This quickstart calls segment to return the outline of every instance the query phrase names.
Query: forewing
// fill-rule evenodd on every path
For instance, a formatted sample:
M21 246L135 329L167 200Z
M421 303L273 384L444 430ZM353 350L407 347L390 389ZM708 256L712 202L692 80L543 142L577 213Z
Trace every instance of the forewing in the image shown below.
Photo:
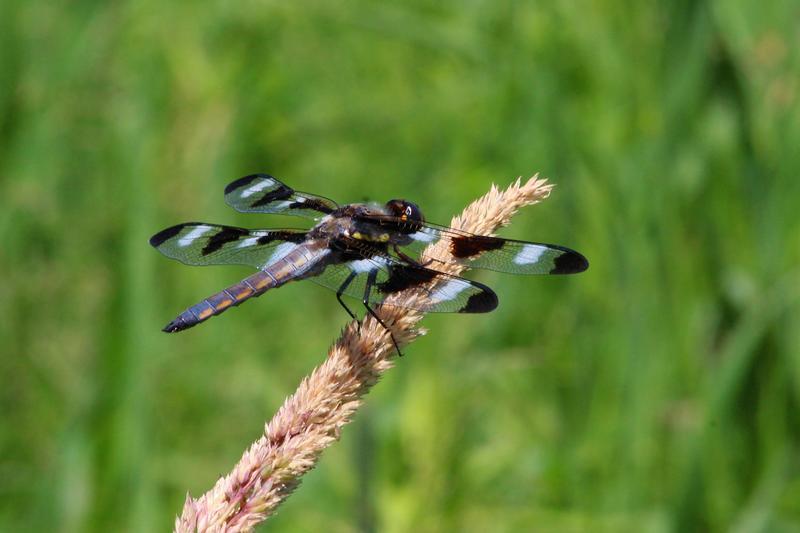
M330 199L294 190L270 175L262 174L254 174L238 179L225 187L225 201L233 208L241 212L295 215L313 219L317 219L332 212L339 207Z
M558 245L513 240L475 235L459 235L451 233L447 235L450 254L460 263L473 268L478 268L516 274L572 274L585 271L588 267L588 262L583 255L569 248Z
M383 228L398 231L407 234L411 242L400 247L402 252L415 257L424 264L429 258L422 257L422 253L428 245L444 240L454 262L474 268L517 274L570 274L582 272L588 268L588 262L582 254L569 248L558 245L523 241L477 235L467 232L429 223L409 222L382 215L368 216ZM433 260L433 267L438 260Z
M235 264L248 265L260 269L284 256L306 239L306 230L251 230L243 228L194 222L177 225L166 229L151 237L150 244L164 255L189 265L204 266L218 264Z
M428 268L407 264L389 257L376 256L371 258L366 258L328 265L322 273L309 279L330 289L363 301L371 275L375 275L374 283L370 289L368 299L369 304L389 304L429 312L483 313L493 310L497 305L497 297L490 288L477 282L439 272ZM406 289L417 289L420 293L419 297L410 296L407 300L396 299L386 302L386 298Z

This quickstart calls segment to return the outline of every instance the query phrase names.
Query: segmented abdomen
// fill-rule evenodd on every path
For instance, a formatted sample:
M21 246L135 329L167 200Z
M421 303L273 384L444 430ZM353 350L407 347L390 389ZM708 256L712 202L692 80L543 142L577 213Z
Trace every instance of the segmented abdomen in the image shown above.
M238 283L231 286L190 307L162 329L166 332L176 332L190 328L212 317L220 314L232 306L237 306L249 298L259 296L269 289L277 286L278 282L272 275L265 271L259 271Z

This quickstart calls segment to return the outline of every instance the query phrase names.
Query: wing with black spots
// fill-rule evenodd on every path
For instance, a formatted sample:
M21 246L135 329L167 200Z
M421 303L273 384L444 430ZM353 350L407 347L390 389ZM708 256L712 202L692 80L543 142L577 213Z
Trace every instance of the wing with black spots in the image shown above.
M498 303L496 294L488 287L480 283L455 276L424 267L406 263L388 256L374 256L329 264L322 273L309 279L336 292L361 300L366 299L371 305L387 304L429 312L482 313L492 311ZM393 298L387 303L386 298L407 289L416 289L418 294L411 294L405 299Z
M313 219L317 219L336 210L339 205L327 198L294 190L272 176L265 174L253 174L239 179L227 185L224 192L226 202L239 212L294 215Z
M588 267L588 260L577 251L559 245L524 241L472 234L468 232L425 222L409 221L389 216L377 214L361 218L362 220L375 222L383 231L391 231L403 234L407 243L398 246L399 251L425 264L429 258L422 257L423 252L428 245L443 241L447 243L447 247L453 262L474 268L517 274L571 274L585 271ZM433 261L434 268L437 260Z
M273 230L251 230L243 228L195 222L175 225L152 236L149 243L164 255L186 264L199 266L233 264L249 265L261 269L284 256L307 239L307 231L295 229Z

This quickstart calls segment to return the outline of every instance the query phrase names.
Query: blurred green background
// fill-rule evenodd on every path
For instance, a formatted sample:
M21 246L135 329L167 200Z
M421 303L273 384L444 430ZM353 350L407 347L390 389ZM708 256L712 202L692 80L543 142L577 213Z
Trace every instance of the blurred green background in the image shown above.
M541 172L559 185L549 200L520 214L502 235L568 245L585 253L593 266L580 276L551 279L471 273L497 290L502 305L490 316L428 316L430 334L414 344L368 397L367 405L263 531L800 531L800 4L793 0L530 2L497 1L403 2L28 2L0 2L0 409L0 531L153 531L170 529L187 491L198 497L231 467L297 383L319 362L347 319L331 294L310 283L286 287L188 332L168 337L159 329L181 310L250 273L241 267L192 268L164 259L146 243L150 234L180 221L199 220L250 226L298 226L303 220L237 214L222 202L223 185L247 173L270 172L295 187L346 201L406 197L419 203L429 219L445 223L492 184Z

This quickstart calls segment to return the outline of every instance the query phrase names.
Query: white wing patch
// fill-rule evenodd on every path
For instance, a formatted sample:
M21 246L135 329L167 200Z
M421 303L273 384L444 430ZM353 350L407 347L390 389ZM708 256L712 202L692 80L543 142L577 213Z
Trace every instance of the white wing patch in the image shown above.
M180 238L178 242L178 246L183 247L189 246L191 244L197 239L203 236L209 232L215 229L215 228L208 226L197 226L184 236Z
M241 193L240 197L246 198L251 196L259 192L268 187L275 185L275 180L271 179L265 179L257 183L246 189Z
M410 238L416 241L429 243L435 240L436 236L432 234L427 232L423 228L423 230L418 231L409 235Z
M539 262L543 254L547 249L546 247L532 244L524 245L514 258L513 262L519 265L532 264Z
M245 248L256 245L258 243L259 237L251 237L246 239L245 239L241 242L238 244L237 248Z
M293 202L294 201L283 201L273 204L275 205L270 208L276 211L280 211L288 208Z
M349 262L348 264L351 270L358 274L367 273L372 271L379 267L377 265L385 264L385 260L381 257L377 256L371 259L363 259Z
M455 300L459 294L469 287L469 285L459 280L453 279L435 290L435 302Z

